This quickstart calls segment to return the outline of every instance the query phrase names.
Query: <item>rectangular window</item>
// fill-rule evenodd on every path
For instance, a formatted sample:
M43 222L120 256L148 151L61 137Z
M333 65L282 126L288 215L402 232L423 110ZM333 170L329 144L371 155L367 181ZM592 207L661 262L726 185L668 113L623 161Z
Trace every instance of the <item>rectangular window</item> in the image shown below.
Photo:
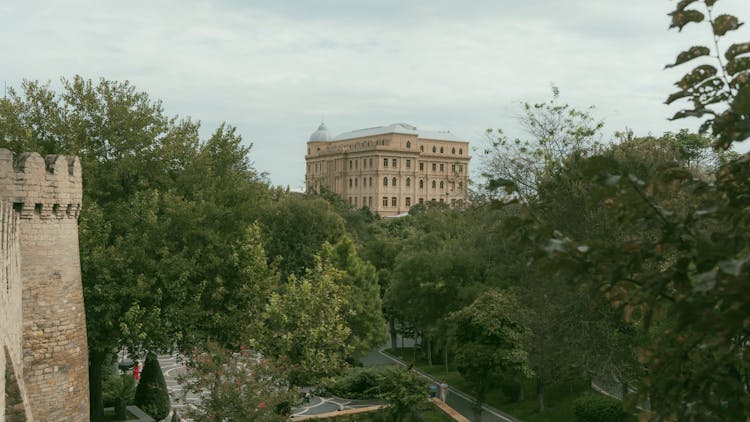
M363 159L363 168L367 168L367 159Z
M356 197L354 197L354 206L356 207L358 202L358 198Z
M441 203L444 203L444 199L442 198L441 197L439 202Z
M424 198L419 198L419 204L424 204Z
M352 160L349 160L349 168L352 169L353 165L353 164Z
M359 168L358 167L358 160L355 160L354 165L355 165L355 169Z
M436 170L436 163L432 163L432 171L435 172Z
M441 163L440 166L440 172L444 172L444 164Z
M349 185L350 189L352 186L352 182L353 184L351 177L349 180Z
M456 170L456 165L454 164L452 164L452 172L454 172L455 174Z
M459 165L459 172L463 173L461 172L463 172L463 166L461 165Z
M368 196L368 205L371 209L372 207L372 199L373 199L371 195L369 198Z
M389 197L385 196L383 198L383 206L386 207L388 206L388 198Z
M354 184L356 188L358 185L358 179L354 179Z
M424 171L424 163L420 162L419 165L419 169L420 171Z
M383 167L388 167L388 160L389 159L385 158L383 160Z
M397 167L397 159L393 158L395 159L392 159L392 167L395 167L393 168Z
M407 159L406 162L406 168L411 168L411 160Z
M391 200L391 204L393 207L397 206L397 197L392 197Z
M410 205L411 207L411 199L410 197L406 197L405 200L405 206L409 207Z
M369 160L369 166L371 169L373 165L373 161L371 157Z

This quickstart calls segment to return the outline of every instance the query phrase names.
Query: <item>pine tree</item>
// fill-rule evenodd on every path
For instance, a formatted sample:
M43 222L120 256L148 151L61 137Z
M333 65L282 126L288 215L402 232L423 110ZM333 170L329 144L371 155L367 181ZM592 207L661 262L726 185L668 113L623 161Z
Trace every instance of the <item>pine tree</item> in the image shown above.
M147 356L138 386L135 395L135 403L139 408L152 417L158 420L165 418L168 414L170 410L170 401L164 377L158 361L157 356L150 351Z

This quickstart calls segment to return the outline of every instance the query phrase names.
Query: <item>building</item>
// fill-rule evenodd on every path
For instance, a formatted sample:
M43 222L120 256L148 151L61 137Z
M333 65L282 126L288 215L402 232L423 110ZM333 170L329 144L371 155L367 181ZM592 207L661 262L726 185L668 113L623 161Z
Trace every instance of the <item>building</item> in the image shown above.
M425 131L403 123L357 130L332 137L323 122L311 136L307 144L306 167L306 191L319 191L324 188L339 194L346 201L356 208L367 207L383 217L406 213L414 205L429 201L442 202L454 207L463 205L467 200L468 167L470 159L468 143L449 132Z
M0 421L51 421L80 422L89 420L88 353L80 264L77 220L81 210L82 180L80 160L76 157L27 153L16 156L6 149L0 149L0 350Z

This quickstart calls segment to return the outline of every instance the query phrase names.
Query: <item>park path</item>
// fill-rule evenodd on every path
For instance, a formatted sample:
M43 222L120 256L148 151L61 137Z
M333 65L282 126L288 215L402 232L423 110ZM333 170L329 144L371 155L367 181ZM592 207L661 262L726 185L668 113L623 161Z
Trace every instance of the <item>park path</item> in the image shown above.
M461 391L449 386L449 391L446 402L452 408L471 421L476 422L473 415L472 405L475 401L473 397ZM385 353L384 349L388 346L384 346L378 350L372 352L361 360L364 366L394 366L392 365L406 366L406 363ZM488 405L484 405L482 415L481 422L521 422L520 420L497 409ZM412 369L421 376L433 382L439 382L439 380L424 372L417 369Z

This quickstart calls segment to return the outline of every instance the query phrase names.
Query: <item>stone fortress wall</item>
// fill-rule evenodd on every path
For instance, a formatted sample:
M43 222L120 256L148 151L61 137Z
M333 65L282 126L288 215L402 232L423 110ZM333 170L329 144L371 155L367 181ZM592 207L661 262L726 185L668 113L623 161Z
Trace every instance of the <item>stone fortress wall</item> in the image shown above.
M35 153L25 153L17 157L7 150L0 148L0 247L0 307L0 384L0 421L87 421L89 415L88 367L85 319L79 257L77 219L81 210L82 184L80 160L76 157L50 155L44 158Z

